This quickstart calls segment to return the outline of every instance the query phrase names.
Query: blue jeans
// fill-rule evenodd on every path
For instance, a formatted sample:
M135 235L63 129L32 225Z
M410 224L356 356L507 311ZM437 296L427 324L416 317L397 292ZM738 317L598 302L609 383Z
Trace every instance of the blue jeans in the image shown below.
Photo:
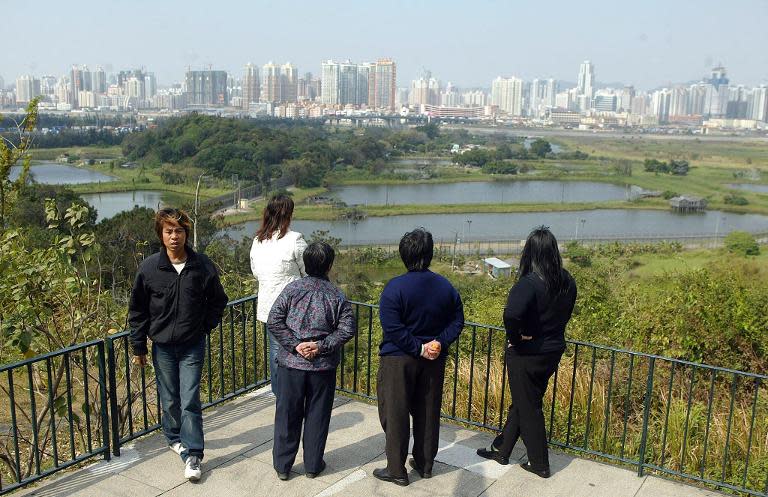
M276 398L278 395L278 384L277 379L278 373L277 356L277 352L282 346L274 337L267 327L269 339L269 362L270 376L271 388L274 395Z
M181 344L164 344L152 343L152 359L157 381L158 393L162 409L161 423L163 432L169 445L179 442L185 447L181 455L183 460L192 455L203 458L204 444L202 409L200 397L200 385L206 345L205 335Z

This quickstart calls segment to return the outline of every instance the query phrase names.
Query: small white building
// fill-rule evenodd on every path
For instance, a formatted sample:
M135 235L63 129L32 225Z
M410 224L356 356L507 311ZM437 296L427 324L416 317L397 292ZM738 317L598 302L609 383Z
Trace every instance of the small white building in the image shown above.
M512 266L508 263L495 257L491 257L483 260L485 272L494 278L507 277L511 277L511 268Z

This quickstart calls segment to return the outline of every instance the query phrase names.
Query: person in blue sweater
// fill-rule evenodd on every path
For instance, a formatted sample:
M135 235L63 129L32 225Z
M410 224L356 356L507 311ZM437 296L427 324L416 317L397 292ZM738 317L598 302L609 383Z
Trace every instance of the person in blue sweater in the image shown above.
M414 442L410 464L422 478L430 478L438 448L441 408L446 359L449 347L459 336L464 326L464 315L462 301L457 291L446 278L429 270L433 254L433 236L422 227L404 235L399 244L399 252L408 272L389 281L380 297L380 320L383 332L383 339L380 345L380 364L377 380L378 406L380 421L386 437L387 467L373 470L373 475L378 479L404 486L410 484L405 464L408 453L411 415L413 419L413 434Z

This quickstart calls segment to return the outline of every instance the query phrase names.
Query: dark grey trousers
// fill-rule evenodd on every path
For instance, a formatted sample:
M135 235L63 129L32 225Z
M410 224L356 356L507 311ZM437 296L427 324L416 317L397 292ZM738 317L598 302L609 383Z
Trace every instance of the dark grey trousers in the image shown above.
M442 397L445 369L445 357L441 357L433 361L409 356L382 356L380 360L377 383L378 406L380 421L386 436L387 467L390 474L396 477L403 477L407 475L405 464L407 458L410 435L410 418L413 418L413 432L414 444L412 452L415 463L426 471L431 473L438 446Z
M278 366L279 371L277 378L280 394L276 398L276 409L274 427L273 466L276 471L283 473L289 472L294 463L303 429L304 463L306 472L319 472L322 466L323 456L329 430L329 426L334 397L336 370L324 371L306 371Z

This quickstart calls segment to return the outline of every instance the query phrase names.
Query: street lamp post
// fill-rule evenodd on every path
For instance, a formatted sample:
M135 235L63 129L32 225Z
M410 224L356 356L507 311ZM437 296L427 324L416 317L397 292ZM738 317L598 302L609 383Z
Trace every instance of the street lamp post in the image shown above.
M586 219L582 218L577 222L575 241L578 241L579 237L579 229L581 226L582 232L583 230L585 222L586 224Z
M715 233L714 235L713 248L717 246L719 234L720 226L720 220L725 221L725 216L722 216L718 215L716 219Z
M455 267L456 248L459 241L459 235L457 231L454 231L455 238L454 239L453 251L451 265L451 266L452 271Z
M193 237L193 250L197 251L198 247L197 226L199 203L199 194L200 186L202 178L206 176L205 173L199 175L197 182L195 196L194 208Z

